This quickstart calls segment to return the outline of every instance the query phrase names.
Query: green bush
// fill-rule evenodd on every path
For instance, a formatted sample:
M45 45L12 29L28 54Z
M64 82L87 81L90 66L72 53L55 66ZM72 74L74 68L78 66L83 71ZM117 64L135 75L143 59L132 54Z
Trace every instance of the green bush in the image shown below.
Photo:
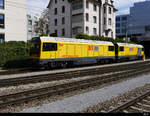
M40 37L44 36L48 36L48 34L40 34Z
M29 48L27 44L28 43L22 42L11 41L9 42L5 42L7 43L0 44L0 66L3 67L10 68L8 67L14 68L21 67L27 63L25 61L28 59L29 55Z

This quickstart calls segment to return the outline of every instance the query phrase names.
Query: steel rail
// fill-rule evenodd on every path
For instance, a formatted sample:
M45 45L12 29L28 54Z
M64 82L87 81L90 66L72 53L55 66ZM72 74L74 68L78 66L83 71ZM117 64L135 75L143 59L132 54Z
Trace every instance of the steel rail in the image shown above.
M19 74L23 74L31 72L37 72L37 70L33 71L32 68L29 67L29 68L15 69L8 70L4 71L0 71L0 76L4 75L8 75ZM138 62L139 64L142 63L149 63L150 61L149 60L142 62ZM134 64L134 62L131 62L131 64ZM84 65L83 69L85 67ZM125 65L126 65L126 64L122 64ZM119 64L118 62L117 64ZM114 63L113 62L113 64L114 64ZM129 64L127 64L127 65L128 65ZM96 64L96 66L97 66L97 65ZM92 67L92 66L91 65L91 67ZM42 72L42 71L41 70L41 72Z
M76 78L84 76L96 75L101 74L110 73L115 72L122 71L130 69L136 69L137 67L141 67L145 65L149 65L149 62L145 62L141 63L131 64L126 65L125 63L125 65L121 65L105 67L93 68L92 66L92 69L87 69L81 70L83 69L78 69L74 71L62 72L59 73L59 72L56 73L46 74L31 76L20 77L7 79L0 79L0 87L6 87L20 85L24 84L28 84L42 82L53 81L67 79Z
M83 80L78 81L64 84L53 86L48 87L34 90L22 92L14 94L7 95L1 96L0 97L0 107L1 109L7 106L11 105L15 105L20 104L26 102L32 101L34 100L43 98L57 95L61 95L66 93L75 91L76 90L86 89L90 87L93 87L101 85L105 83L114 82L112 81L120 80L125 78L129 78L129 77L143 73L150 71L150 68L148 68L144 69L143 67L139 69L141 70L131 70L110 74L112 75L107 75L102 77L100 76L96 76L95 78Z
M132 106L138 102L144 99L148 96L150 96L150 91L146 92L139 96L133 99L132 99L129 101L113 109L107 112L110 113L121 112L126 109L130 107L131 106Z

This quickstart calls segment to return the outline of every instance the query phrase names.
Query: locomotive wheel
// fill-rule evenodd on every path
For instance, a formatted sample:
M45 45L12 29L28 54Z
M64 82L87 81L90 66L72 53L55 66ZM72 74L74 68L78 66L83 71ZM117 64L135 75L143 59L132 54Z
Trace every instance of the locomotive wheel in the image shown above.
M63 62L62 64L61 62L61 67L64 68L68 67L67 66L67 62Z

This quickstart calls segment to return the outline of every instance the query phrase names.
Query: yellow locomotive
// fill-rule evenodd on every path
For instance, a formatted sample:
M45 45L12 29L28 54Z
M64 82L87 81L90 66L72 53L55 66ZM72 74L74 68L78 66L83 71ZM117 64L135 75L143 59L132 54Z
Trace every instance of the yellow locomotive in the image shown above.
M33 65L43 66L46 68L50 68L57 67L61 66L62 67L77 65L90 64L105 62L112 61L116 61L124 59L127 60L133 60L140 59L144 58L144 47L140 45L132 44L115 43L115 44L111 42L97 41L78 39L67 38L49 37L36 37L31 40L30 54L30 58L33 59L33 60L35 64Z

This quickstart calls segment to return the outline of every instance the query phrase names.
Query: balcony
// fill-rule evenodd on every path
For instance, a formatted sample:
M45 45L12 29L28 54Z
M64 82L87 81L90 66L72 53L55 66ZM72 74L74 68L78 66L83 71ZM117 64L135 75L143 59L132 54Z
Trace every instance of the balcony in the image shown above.
M83 3L83 1L81 0L74 0L74 2L72 2L72 15L83 13L84 11L83 6L84 8Z

